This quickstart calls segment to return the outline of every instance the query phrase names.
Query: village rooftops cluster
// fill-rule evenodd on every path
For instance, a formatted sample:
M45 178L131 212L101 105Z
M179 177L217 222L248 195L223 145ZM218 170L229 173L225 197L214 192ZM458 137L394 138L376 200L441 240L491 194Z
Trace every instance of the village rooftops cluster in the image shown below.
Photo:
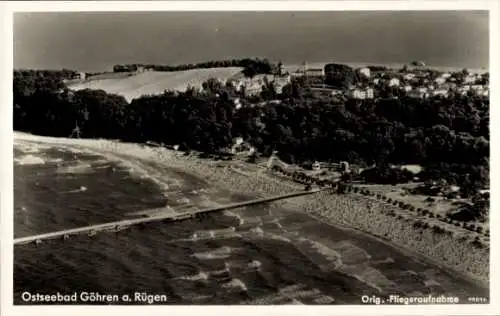
M337 96L342 96L355 99L373 99L378 97L381 90L391 90L395 96L406 96L416 98L424 98L438 96L447 97L453 95L474 95L489 96L489 73L470 73L465 69L460 71L450 72L441 72L419 66L411 68L405 67L401 69L391 69L377 70L373 71L368 67L359 68L355 70L358 78L360 79L358 83L345 89L340 89L328 86L324 84L318 84L318 80L325 79L325 71L322 69L314 69L302 68L291 74L291 78L303 77L314 80L317 83L308 85L313 92L324 95Z
M489 74L470 73L466 70L451 72L439 72L431 70L409 70L401 69L398 73L392 74L381 73L378 78L381 85L384 81L389 80L389 86L397 87L405 92L409 97L422 98L431 97L439 95L445 97L455 94L464 95L476 95L489 96Z
M424 98L438 96L447 97L453 95L474 95L489 96L489 74L470 73L465 70L453 72L440 72L428 69L409 69L405 68L398 70L391 70L371 72L369 68L356 69L362 79L360 83L350 88L347 92L349 97L357 99L371 99L376 97L379 91L390 88L396 95L417 98Z
M250 96L259 95L262 91L262 87L268 84L272 84L275 90L278 94L282 93L283 87L291 83L291 76L288 74L281 75L275 74L260 74L250 78L243 78L230 80L237 91L244 91L246 96Z

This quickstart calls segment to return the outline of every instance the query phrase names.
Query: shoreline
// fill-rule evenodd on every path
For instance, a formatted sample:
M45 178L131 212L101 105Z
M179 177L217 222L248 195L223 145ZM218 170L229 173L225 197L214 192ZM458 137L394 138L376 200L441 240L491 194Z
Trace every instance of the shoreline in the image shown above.
M407 253L431 264L450 275L456 273L462 278L488 290L489 287L489 249L478 249L453 237L437 235L431 231L414 228L410 222L387 215L383 210L387 205L353 194L343 195L335 195L319 192L312 201L305 198L276 202L280 207L305 214L335 228L351 230L383 243L403 253ZM234 164L201 159L163 148L154 148L132 143L125 143L100 139L74 139L39 136L25 133L14 132L14 140L77 147L94 151L104 156L109 155L120 158L136 158L152 161L161 165L177 168L188 174L198 176L217 187L236 193L259 195L267 195L284 193L296 190L297 185L291 181L281 180L273 181L273 177L266 172L245 174L234 169ZM247 164L240 161L241 166Z

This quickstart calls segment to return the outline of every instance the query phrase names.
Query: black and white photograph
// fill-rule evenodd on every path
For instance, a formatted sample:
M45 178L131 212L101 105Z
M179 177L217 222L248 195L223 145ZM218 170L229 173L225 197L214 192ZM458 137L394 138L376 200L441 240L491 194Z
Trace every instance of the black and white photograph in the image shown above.
M25 11L12 13L13 40L12 99L5 107L12 105L13 149L12 165L13 171L12 221L1 225L12 225L12 262L1 262L12 267L12 305L330 305L389 306L430 305L490 305L490 233L493 223L490 217L490 14L489 10L390 10L295 10L284 2L280 10L268 11L262 6L243 11L191 10L121 11L118 4L113 11Z

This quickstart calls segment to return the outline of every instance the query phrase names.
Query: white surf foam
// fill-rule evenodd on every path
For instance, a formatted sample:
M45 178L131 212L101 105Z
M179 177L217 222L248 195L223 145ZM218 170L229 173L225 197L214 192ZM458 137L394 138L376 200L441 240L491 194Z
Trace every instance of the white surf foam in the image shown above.
M426 287L431 286L440 286L441 284L434 279L429 279L424 281L424 284Z
M291 299L291 300L289 304L292 305L304 305L301 301L295 298Z
M295 292L287 293L287 295L286 296L291 299L305 298L313 296L316 296L321 294L321 291L318 289L313 289L311 290L299 290Z
M382 293L386 289L395 287L395 283L390 280L383 274L378 270L372 267L363 265L360 267L361 271L357 274L353 275L359 280ZM340 269L346 271L351 269Z
M233 289L244 291L247 291L247 287L246 284L239 279L232 279L232 280L226 283L221 286L223 288L232 290Z
M323 295L319 297L315 299L314 298L314 302L318 304L330 304L334 302L335 300L335 299L329 296L328 296Z
M53 147L49 145L45 145L37 143L38 144L31 143L15 142L14 147L16 149L24 153L38 153L42 151L42 150L46 150L51 148Z
M63 167L58 168L56 172L59 174L81 174L86 173L92 170L92 166L89 164L78 164L80 165Z
M262 264L261 262L257 260L255 260L251 261L251 262L247 264L247 268L254 269L255 269L259 270Z
M27 155L19 158L14 159L14 162L18 163L20 165L41 165L45 164L45 160L42 158L37 156L31 155Z
M134 212L131 212L124 215L128 216L152 216L169 215L173 215L171 216L178 214L173 208L169 206L165 206L165 207L150 209L143 210Z
M184 276L179 277L179 279L191 281L204 281L208 280L208 276L209 277L207 273L200 271L199 273L194 275Z
M386 257L388 258L381 260L375 261L374 260L372 264L378 264L389 263L393 263L395 262L393 258L389 257Z
M184 197L179 199L176 202L180 204L189 204L190 202L190 200L188 198Z
M229 258L231 254L233 249L230 247L225 246L227 247L221 247L211 251L195 253L192 256L198 259L203 260L220 259L224 259Z
M245 220L241 215L233 212L229 210L225 210L222 212L224 216L231 217L237 220L238 222L238 224L236 225L240 226L244 224L245 224L246 221Z
M312 248L318 253L325 257L325 258L331 263L326 266L323 268L330 269L335 269L339 267L343 264L342 256L339 252L334 249L332 249L325 245L319 242L311 240L307 240L307 241Z
M405 274L415 276L419 275L418 274L418 273L412 270L404 270L406 271L402 271L401 274Z
M363 249L350 242L346 241L342 241L333 246L332 249L338 252L342 256L344 264L356 264L366 262L371 258L370 254L369 254Z
M214 296L204 295L189 294L187 295L182 295L182 298L187 301L193 302L206 300L211 298Z
M291 241L290 239L284 236L275 234L268 233L267 236L271 239L281 241L288 243L292 242Z
M78 193L87 191L87 187L83 186L82 186L78 189L67 191L64 193Z
M264 233L264 231L259 227L255 227L251 229L250 228L250 232L258 235L263 235Z
M240 235L236 233L236 228L233 226L230 227L221 229L209 230L202 230L194 232L191 238L198 240L206 239L223 238L227 238L236 237Z
M295 292L303 288L303 285L299 284L295 284L293 285L287 286L280 289L279 290L280 293L290 293Z

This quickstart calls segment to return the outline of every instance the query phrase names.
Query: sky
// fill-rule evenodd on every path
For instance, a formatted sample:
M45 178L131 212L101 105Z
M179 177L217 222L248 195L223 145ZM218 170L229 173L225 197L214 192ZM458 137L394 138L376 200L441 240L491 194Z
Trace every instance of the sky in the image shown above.
M378 11L262 12L57 12L14 13L14 68L73 69L83 71L101 71L111 69L113 65L124 63L144 63L172 65L233 58L252 57L263 57L288 64L332 62L377 63L383 64L398 63L408 63L414 60L423 60L430 66L478 68L489 66L489 20L487 11Z

